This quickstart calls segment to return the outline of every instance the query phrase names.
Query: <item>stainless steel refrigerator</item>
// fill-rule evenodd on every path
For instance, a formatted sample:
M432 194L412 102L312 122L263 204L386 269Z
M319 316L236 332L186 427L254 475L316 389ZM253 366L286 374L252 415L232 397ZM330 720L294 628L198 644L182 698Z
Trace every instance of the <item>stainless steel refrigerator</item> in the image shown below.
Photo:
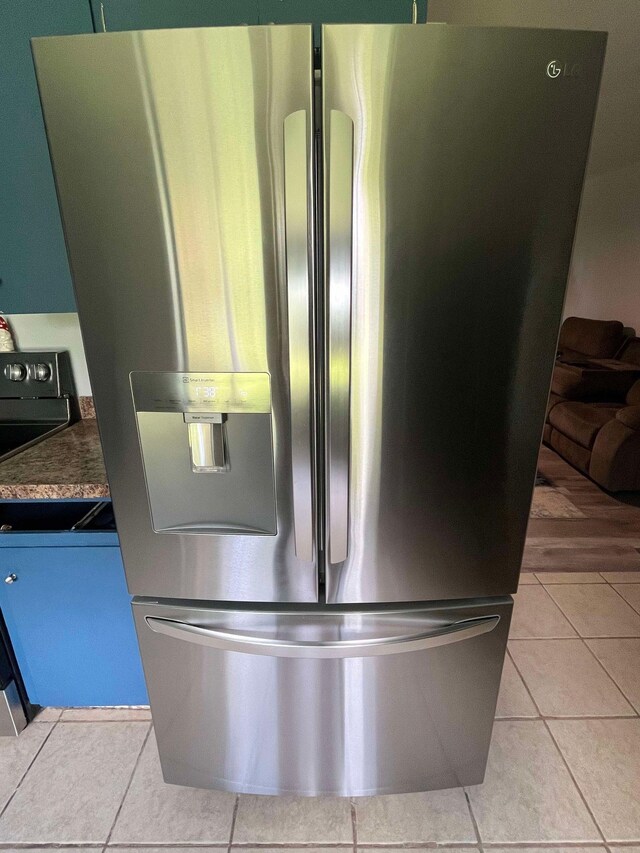
M319 67L314 68L311 26L298 25L130 32L34 40L36 67L101 434L165 780L241 792L358 795L477 784L483 777L524 541L544 412L605 45L604 33L416 25L325 25Z

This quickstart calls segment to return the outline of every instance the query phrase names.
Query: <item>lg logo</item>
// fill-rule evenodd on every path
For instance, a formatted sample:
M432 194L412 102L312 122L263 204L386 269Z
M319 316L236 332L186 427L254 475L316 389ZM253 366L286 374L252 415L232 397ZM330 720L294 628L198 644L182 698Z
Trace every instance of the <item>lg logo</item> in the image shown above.
M554 79L559 77L561 75L565 77L576 77L580 75L581 71L581 66L577 63L562 63L552 59L547 65L546 72L549 77Z
M553 60L547 64L547 75L552 78L558 77L562 71L562 67L557 61Z

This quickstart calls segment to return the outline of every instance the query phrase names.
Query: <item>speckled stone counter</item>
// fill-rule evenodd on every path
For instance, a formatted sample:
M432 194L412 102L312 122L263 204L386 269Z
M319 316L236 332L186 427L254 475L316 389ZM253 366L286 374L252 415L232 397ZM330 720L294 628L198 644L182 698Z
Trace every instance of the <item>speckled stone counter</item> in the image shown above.
M86 418L0 464L0 499L58 499L79 498L98 499L109 497L109 492L96 420L92 418Z

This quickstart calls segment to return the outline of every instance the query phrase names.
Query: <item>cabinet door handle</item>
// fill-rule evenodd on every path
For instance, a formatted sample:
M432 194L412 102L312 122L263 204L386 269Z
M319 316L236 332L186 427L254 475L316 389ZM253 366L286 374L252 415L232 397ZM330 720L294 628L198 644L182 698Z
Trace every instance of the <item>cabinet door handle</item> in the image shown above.
M8 584L12 584L18 580L18 576L14 573L10 573L5 579L5 583Z

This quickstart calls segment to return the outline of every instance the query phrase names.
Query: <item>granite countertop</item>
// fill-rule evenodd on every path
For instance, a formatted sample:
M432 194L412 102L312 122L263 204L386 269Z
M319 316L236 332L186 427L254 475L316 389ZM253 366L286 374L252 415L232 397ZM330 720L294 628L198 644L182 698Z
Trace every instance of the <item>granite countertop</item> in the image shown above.
M0 464L0 499L65 499L74 498L103 499L110 496L97 426L96 418L86 418L10 458Z

